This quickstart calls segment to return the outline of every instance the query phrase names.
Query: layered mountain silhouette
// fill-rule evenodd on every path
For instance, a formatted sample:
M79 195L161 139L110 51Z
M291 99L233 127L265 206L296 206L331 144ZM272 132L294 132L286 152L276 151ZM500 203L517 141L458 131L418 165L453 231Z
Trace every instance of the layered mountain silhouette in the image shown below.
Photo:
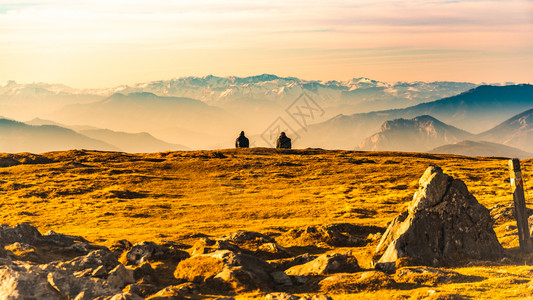
M484 141L476 141L467 140L452 144L442 145L427 152L431 153L452 154L468 156L475 156L508 157L523 159L532 158L533 154L510 146Z
M150 93L132 93L126 95L117 93L103 100L88 104L68 105L47 118L69 125L78 124L88 124L100 128L106 128L117 131L136 132L151 132L174 127L195 131L215 132L223 134L228 132L232 134L238 130L239 118L222 109L208 105L200 101L188 98L168 97L163 97ZM172 131L168 130L163 139L174 141L179 139Z
M480 134L478 138L490 141L499 142L511 146L526 150L527 151L533 152L533 109L530 109L510 118L493 128Z
M510 117L533 106L533 86L524 84L511 86L481 86L455 96L406 108L350 115L340 115L324 122L312 125L300 131L302 138L299 144L309 147L317 147L349 149L357 145L365 138L378 131L382 122L402 118L408 119L423 115L429 115L441 121L467 131L475 133L487 130Z
M157 139L148 133L144 132L140 133L136 133L118 132L106 129L91 129L87 130L80 130L80 133L91 138L103 141L111 144L126 152L135 153L160 152L163 151L191 150L187 147L182 145L168 143L161 140Z
M112 146L121 151L133 153L140 153L168 151L183 150L191 150L187 147L179 144L172 144L156 138L145 132L138 133L120 132L83 125L69 126L48 120L37 118L24 123L31 125L37 126L44 125L50 125L67 128L75 131L87 137L100 141L102 141ZM105 150L98 148L90 148L97 150Z
M409 119L397 119L384 122L379 132L363 140L359 145L359 150L384 151L397 151L420 152L429 150L444 144L455 143L467 139L473 138L473 134L446 124L430 116L425 115Z
M88 137L69 129L53 125L44 125L38 126L28 125L24 123L6 119L0 119L0 152L29 152L38 153L61 150L74 149L96 149L103 150L118 151L118 148L110 144L94 139Z

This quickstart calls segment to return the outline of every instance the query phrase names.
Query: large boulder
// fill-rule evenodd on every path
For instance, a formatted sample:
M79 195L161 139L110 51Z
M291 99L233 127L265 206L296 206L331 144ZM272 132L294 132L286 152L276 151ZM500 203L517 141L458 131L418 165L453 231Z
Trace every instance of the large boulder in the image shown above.
M504 254L503 248L500 244L492 227L493 223L488 209L479 203L474 196L470 194L465 184L460 180L443 173L442 169L431 165L419 180L419 188L409 206L408 210L396 217L390 224L375 251L374 257L380 264L393 263L400 257L410 257L426 265L447 265L467 259L493 260L501 258Z

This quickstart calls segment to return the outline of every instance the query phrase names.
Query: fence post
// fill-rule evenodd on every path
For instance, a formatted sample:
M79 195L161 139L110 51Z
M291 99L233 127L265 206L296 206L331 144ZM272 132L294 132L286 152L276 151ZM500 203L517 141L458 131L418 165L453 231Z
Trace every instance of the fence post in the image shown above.
M514 207L514 211L517 222L518 233L519 241L520 248L523 253L530 253L533 249L533 243L530 237L528 222L528 218L525 201L523 181L520 166L520 162L517 158L509 160L509 167L510 177L510 181L513 193Z

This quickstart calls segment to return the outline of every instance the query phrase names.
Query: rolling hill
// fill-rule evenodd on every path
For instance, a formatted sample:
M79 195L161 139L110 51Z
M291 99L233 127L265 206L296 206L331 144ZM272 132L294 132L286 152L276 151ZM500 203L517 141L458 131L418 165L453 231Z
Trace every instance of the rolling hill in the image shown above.
M0 119L0 152L16 153L17 152L28 152L39 153L51 151L74 149L91 149L119 151L117 147L99 140L87 137L72 130L53 125L48 125L34 126L6 119Z
M476 141L466 140L453 144L443 145L429 151L429 153L450 154L469 156L501 157L506 157L524 159L533 157L533 154L516 148L501 144L483 141Z
M346 116L340 115L327 121L312 125L305 129L300 131L302 138L299 142L299 147L322 147L332 149L352 149L365 138L378 131L382 123L389 120L404 118L412 118L422 115L430 115L444 122L474 133L485 131L512 116L533 106L533 86L526 84L510 86L481 86L455 96L413 106L407 108L372 112Z
M452 126L446 124L430 116L425 115L416 117L412 119L397 119L384 122L379 132L367 138L358 145L358 150L383 151L394 151L423 152L444 144L455 143L467 139L473 138L472 134Z

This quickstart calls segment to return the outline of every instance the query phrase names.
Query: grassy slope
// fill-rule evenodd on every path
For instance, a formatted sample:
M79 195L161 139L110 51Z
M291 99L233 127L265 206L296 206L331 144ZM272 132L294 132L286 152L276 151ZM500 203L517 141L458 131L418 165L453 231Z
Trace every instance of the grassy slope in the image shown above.
M445 172L464 181L479 201L488 208L496 204L507 204L512 202L505 159L383 152L364 152L305 150L279 152L273 149L232 149L219 151L193 152L174 152L140 155L103 152L77 151L47 153L42 155L56 162L48 164L26 164L0 169L0 222L12 225L22 222L30 222L44 232L50 229L62 233L80 235L96 243L107 244L125 238L133 242L171 240L192 243L198 233L216 236L242 229L274 233L313 225L344 222L385 227L389 221L406 208L417 186L419 178L429 164L440 165ZM475 267L454 269L462 273L487 277L484 281L417 288L415 292L427 295L427 289L459 293L476 297L512 296L521 297L530 291L525 283L517 285L506 282L533 274L533 267L523 266ZM504 247L511 248L518 246L516 236L506 236L509 223L496 225L495 229ZM363 267L370 268L370 255L376 244L353 249ZM413 295L413 290L394 290L358 294L370 297L401 295ZM526 187L526 199L531 199L533 191L528 187L533 161L523 161L523 171ZM348 249L329 249L334 252Z

